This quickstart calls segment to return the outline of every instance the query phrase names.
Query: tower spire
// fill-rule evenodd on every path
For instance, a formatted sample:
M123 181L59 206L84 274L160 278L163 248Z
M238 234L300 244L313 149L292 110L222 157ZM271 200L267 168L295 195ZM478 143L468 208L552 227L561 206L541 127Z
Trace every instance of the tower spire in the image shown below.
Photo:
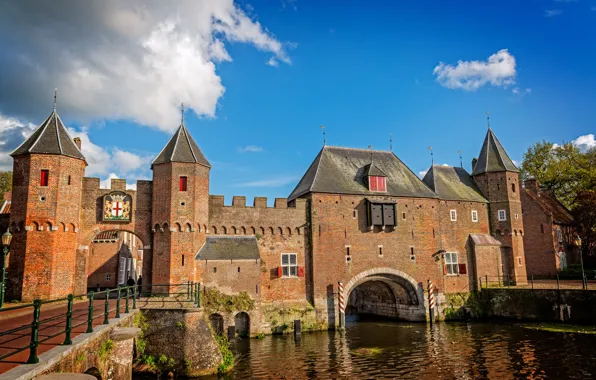
M53 107L54 112L56 111L57 107L57 88L55 88L54 101L54 109Z
M458 150L458 152L460 160L460 167L463 168L463 164L461 150Z
M181 125L184 125L184 104L182 101L181 106Z
M487 123L488 129L490 129L490 120L489 113L490 112L486 111Z
M430 150L431 158L431 165L435 166L434 165L434 158L433 153L432 146L430 146L429 145L428 150Z
M319 127L321 128L324 139L324 143L323 146L326 146L326 136L325 127L323 126Z
M392 141L393 143L392 139L392 135L390 132L390 140L389 138L390 144L390 152L392 152Z

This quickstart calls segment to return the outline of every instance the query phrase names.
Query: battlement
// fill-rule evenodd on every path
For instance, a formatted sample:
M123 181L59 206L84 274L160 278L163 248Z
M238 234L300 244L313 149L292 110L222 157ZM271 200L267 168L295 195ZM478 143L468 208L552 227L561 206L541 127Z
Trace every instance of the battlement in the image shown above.
M231 206L226 206L224 196L222 195L209 195L209 206L212 207L250 208L277 209L291 209L304 210L307 202L303 199L297 199L289 205L287 198L275 198L273 207L267 207L267 197L254 197L253 204L252 206L246 206L246 196L233 196Z
M126 188L127 184L127 179L120 179L112 178L110 184L110 189L105 188L101 187L100 178L90 177L83 177L83 191L104 190L108 190L129 192L146 191L150 191L152 186L152 181L146 180L136 180L136 190Z

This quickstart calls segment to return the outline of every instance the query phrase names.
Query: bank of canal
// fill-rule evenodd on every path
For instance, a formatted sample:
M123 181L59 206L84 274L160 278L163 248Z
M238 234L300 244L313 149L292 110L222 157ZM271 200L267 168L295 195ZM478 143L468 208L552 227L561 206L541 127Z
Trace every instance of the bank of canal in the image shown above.
M496 323L440 323L431 328L425 324L382 322L362 322L349 325L345 333L327 332L305 334L296 342L292 336L267 336L262 339L241 339L232 346L239 356L236 368L224 378L233 379L255 378L268 379L326 379L349 378L452 379L476 379L480 378L501 379L529 378L584 379L596 378L596 335L553 332L529 329L520 324ZM216 375L204 379L217 379Z

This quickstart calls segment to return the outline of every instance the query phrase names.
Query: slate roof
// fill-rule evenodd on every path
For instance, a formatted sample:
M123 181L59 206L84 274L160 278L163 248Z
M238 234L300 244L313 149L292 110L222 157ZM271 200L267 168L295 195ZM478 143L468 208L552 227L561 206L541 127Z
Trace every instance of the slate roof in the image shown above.
M492 245L497 246L501 245L501 243L493 237L491 235L485 234L470 234L469 236L473 241L475 245L480 246Z
M570 225L574 223L574 219L567 208L556 199L556 197L547 191L539 190L538 195L529 189L523 189L528 196L532 199L548 214L552 215L554 224Z
M505 150L490 127L487 133L477 162L473 170L472 176L488 172L495 172L506 171L519 172L519 171L507 154Z
M386 174L381 171L374 163L367 165L367 167L365 169L365 175L368 176L377 176L386 177Z
M256 236L234 236L216 235L214 236L207 236L206 242L196 255L195 260L255 260L260 258Z
M454 167L433 165L428 171L422 181L433 190L437 194L440 199L447 200L482 202L488 202L476 185L473 179L465 169Z
M50 115L31 136L22 143L11 155L13 157L21 155L34 153L43 154L52 154L63 155L79 159L85 161L85 157L79 149L67 131L55 109Z
M288 199L292 200L308 193L312 192L340 194L370 195L379 194L393 196L437 198L435 194L392 152L339 147L325 146L319 153L304 175L290 195ZM374 166L386 176L387 192L370 192L365 182L367 168L371 163L371 155Z
M211 168L211 166L188 131L184 124L181 124L179 128L159 154L152 162L152 166L158 164L174 162L197 163Z

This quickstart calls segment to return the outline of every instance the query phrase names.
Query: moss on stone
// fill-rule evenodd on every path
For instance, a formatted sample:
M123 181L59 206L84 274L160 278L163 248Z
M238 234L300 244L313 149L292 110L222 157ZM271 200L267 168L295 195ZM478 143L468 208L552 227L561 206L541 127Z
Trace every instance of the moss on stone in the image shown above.
M596 334L596 326L568 325L570 324L544 323L538 324L526 324L522 326L527 329L544 331L553 332L565 333L586 334Z
M227 295L222 293L216 289L208 289L203 296L203 307L211 313L216 311L223 312L246 311L254 310L254 300L245 291L235 295Z

